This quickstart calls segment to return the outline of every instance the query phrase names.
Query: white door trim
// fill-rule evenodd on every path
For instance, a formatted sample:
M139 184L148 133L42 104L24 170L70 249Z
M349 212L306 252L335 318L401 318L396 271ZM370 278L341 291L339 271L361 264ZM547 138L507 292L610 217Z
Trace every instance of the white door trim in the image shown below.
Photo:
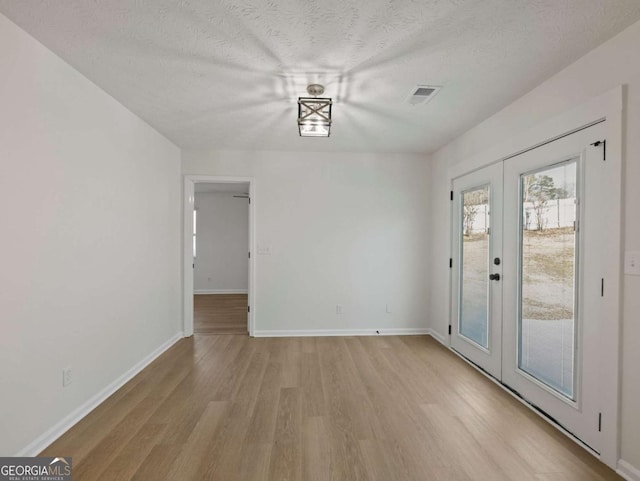
M183 330L185 338L193 335L194 328L193 313L193 296L194 292L193 281L193 263L192 240L193 231L194 187L195 183L248 183L250 200L249 207L249 251L251 255L249 259L248 300L250 308L248 315L248 329L250 337L254 335L255 327L255 246L255 217L254 213L255 199L255 180L251 177L208 176L202 175L184 175L183 211Z
M455 178L483 167L509 158L514 154L541 144L562 134L571 132L600 120L606 120L607 160L610 166L610 175L622 187L622 178L624 87L619 86L577 106L571 110L539 124L491 148L462 159L448 170L448 182L452 187ZM617 237L614 248L607 255L608 261L604 273L608 291L616 294L605 297L603 311L612 322L603 323L603 328L599 335L603 353L598 383L601 387L602 431L600 460L616 470L620 454L620 413L619 409L620 389L620 354L622 275L622 189L610 192L608 209L611 214L604 229ZM450 287L452 280L452 273L450 268ZM453 322L451 311L449 325ZM451 347L451 337L447 343Z

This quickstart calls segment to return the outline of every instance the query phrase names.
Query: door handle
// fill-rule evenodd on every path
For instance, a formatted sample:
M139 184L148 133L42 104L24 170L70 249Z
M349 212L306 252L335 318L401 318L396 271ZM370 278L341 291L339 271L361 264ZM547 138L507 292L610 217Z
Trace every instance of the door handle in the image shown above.
M500 280L500 274L498 273L494 273L496 274L490 274L488 279L498 281Z

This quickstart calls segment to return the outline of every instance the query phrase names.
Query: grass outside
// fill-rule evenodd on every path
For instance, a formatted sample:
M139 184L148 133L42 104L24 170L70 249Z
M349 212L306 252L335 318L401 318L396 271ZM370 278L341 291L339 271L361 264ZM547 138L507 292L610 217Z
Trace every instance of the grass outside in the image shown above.
M561 228L541 231L525 231L523 238L522 260L523 270L523 317L527 319L544 320L551 320L572 319L574 315L575 234L572 228Z
M549 320L572 319L574 314L575 233L573 228L556 228L539 231L524 231L522 251L523 271L523 318L537 320ZM488 236L483 233L475 233L464 237L464 277L468 280L480 281L484 284L484 279L488 272Z

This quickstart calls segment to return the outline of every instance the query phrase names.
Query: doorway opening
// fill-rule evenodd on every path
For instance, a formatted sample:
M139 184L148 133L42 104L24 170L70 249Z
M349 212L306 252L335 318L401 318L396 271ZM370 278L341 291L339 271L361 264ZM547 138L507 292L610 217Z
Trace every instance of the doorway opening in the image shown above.
M184 245L184 325L185 337L194 334L252 334L251 307L253 277L251 253L252 237L252 179L200 176L185 176Z
M196 182L194 188L193 272L194 298L194 333L225 334L248 334L248 311L249 187L249 183L212 183Z

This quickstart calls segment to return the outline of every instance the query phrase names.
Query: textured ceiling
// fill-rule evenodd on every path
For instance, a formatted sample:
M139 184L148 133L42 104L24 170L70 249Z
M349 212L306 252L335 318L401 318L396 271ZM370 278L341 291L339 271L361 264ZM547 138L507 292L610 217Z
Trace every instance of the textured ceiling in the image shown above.
M640 0L301 0L0 0L0 11L145 120L183 148L406 152L431 152L506 105L640 18ZM334 122L331 138L298 138L296 123L296 99L310 82L324 83L327 96L334 97ZM412 106L404 102L415 84L443 85L442 91L428 105Z

